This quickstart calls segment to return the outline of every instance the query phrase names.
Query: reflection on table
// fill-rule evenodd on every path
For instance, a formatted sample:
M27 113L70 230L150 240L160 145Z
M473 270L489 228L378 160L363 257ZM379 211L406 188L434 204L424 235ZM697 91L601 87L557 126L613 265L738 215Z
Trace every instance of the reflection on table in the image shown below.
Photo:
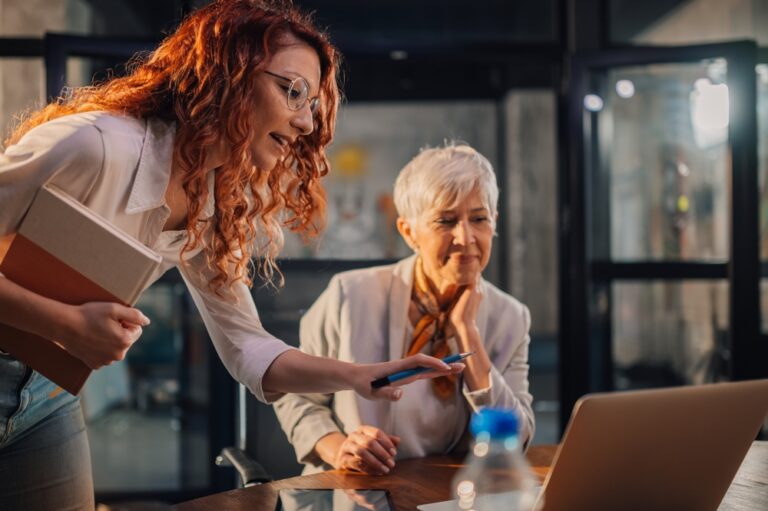
M418 505L448 500L450 496L449 485L454 473L462 465L459 458L447 456L433 456L421 459L401 460L388 476L370 476L335 470L306 476L295 477L257 486L226 492L179 504L173 508L178 511L216 511L224 509L228 511L274 511L280 489L304 488L377 489L389 490L395 511L416 510ZM719 511L765 511L768 507L768 442L754 442L720 506ZM538 445L530 448L527 457L535 472L542 481L548 472L556 451L557 445Z

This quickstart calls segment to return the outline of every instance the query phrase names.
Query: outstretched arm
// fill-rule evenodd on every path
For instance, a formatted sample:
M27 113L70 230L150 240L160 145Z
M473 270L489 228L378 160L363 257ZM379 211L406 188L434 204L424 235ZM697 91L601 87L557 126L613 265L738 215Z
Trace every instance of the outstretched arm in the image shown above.
M367 399L383 398L395 401L402 397L402 389L397 387L417 380L462 372L464 364L446 364L438 359L422 354L415 355L401 360L372 364L355 364L306 354L295 349L283 353L277 357L266 372L262 384L265 392L296 393L333 393L338 391L351 389ZM415 367L426 367L434 369L400 381L392 385L376 389L371 388L371 381L390 374Z
M438 359L424 355L418 355L401 360L372 364L356 364L305 354L274 337L263 328L250 291L242 280L234 283L229 289L226 296L218 296L208 288L210 272L201 253L190 261L189 267L180 267L181 273L204 321L218 354L233 377L247 386L258 399L264 402L276 401L286 393L322 393L327 394L350 389L367 398L399 399L403 391L397 387L420 379L460 372L464 367L463 363L448 366ZM399 371L420 366L436 369L400 381L394 386L372 389L371 382L376 379Z

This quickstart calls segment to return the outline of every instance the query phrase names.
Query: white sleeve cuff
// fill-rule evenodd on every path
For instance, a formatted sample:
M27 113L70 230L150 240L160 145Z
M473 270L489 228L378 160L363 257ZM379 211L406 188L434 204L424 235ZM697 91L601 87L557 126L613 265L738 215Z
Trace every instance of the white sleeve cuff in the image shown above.
M489 372L489 386L485 388L472 391L468 388L464 380L462 384L462 390L463 394L467 400L474 412L478 412L482 408L491 404L491 394L493 386L493 380L491 372Z

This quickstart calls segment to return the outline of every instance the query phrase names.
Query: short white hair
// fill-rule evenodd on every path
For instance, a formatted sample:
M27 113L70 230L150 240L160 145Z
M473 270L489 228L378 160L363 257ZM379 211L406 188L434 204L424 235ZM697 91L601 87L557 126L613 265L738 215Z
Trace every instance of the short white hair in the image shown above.
M464 142L449 141L442 147L425 147L401 170L396 180L394 190L394 200L398 215L414 225L424 212L434 208L451 209L468 198L475 190L479 190L485 206L490 212L492 225L495 225L499 192L494 171L488 159Z

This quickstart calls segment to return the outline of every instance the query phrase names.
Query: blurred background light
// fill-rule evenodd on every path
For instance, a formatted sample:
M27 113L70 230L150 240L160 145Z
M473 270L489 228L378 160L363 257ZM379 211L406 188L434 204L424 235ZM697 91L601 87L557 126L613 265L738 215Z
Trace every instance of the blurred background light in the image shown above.
M617 81L615 87L617 95L622 98L628 99L634 96L635 92L635 88L634 84L631 80L623 79Z
M701 78L695 81L693 90L690 94L691 118L695 142L700 148L711 147L724 143L727 139L729 120L729 106L728 87L724 84L714 84L707 78Z
M604 103L601 97L595 94L587 94L584 98L584 107L588 110L592 112L597 112L603 109Z

